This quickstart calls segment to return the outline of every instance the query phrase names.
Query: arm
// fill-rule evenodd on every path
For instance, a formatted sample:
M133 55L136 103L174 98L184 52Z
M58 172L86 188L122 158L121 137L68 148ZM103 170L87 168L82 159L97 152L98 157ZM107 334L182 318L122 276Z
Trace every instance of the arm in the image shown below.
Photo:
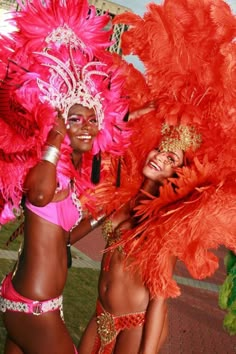
M31 169L28 174L25 181L24 188L26 192L27 197L31 203L37 206L43 206L51 202L54 196L57 185L56 171L56 167L53 163L46 161L41 160L38 164ZM66 130L63 119L58 119L57 125L53 127L49 133L46 143L46 145L53 146L60 150L60 147L66 133Z
M72 245L84 237L90 232L102 224L106 217L105 213L102 212L100 215L98 215L96 219L90 216L85 218L71 231L70 238L70 242Z
M119 209L111 215L107 216L103 213L102 211L100 215L98 215L96 219L92 217L88 217L82 220L72 231L70 236L70 240L71 244L73 244L78 241L84 237L90 232L102 224L103 221L108 217L112 221L112 225L113 231L118 225L122 224L123 220L126 220L129 214L129 203L128 203L126 204L125 204Z
M167 306L166 299L159 297L161 298L155 298L150 300L146 315L144 330L142 339L141 348L139 354L157 354L160 346L160 342L163 342L162 333L164 333L163 330L166 319L167 313Z
M129 113L128 119L129 121L134 119L138 119L139 117L144 115L155 110L156 108L155 102L151 101L153 102L149 102L148 105L139 109Z
M76 242L83 238L84 237L90 232L91 232L93 228L92 229L90 218L85 218L87 219L83 219L71 232L70 237L70 242L72 245Z
M154 298L150 300L147 310L146 317L142 339L141 348L139 354L157 354L166 338L167 334L167 300L162 297L157 297L159 298ZM174 276L173 275L175 266L177 259L175 256L170 256L169 261L169 265L170 277Z

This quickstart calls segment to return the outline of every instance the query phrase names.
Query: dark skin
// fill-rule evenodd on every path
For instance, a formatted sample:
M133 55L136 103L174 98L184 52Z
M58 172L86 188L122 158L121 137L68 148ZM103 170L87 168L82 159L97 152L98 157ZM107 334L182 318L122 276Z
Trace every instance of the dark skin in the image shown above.
M64 288L67 276L67 257L66 248L69 232L26 209L25 218L24 247L16 273L12 280L15 290L21 295L33 300L47 300L60 296ZM57 354L74 354L73 342L64 323L61 318L59 310L37 315L6 311L3 317L7 332L7 338L4 354L40 354L44 353ZM80 105L74 105L70 110L68 116L68 127L59 116L55 125L50 132L47 139L47 144L55 146L59 149L66 133L70 138L72 150L72 161L75 167L79 169L82 156L84 152L91 150L94 139L98 132L96 117L93 109L89 109ZM57 182L55 165L47 161L41 161L29 172L25 182L26 197L31 204L42 207L53 201L54 202L62 200L68 196L69 188L56 193ZM88 220L83 220L79 233L81 237L91 229Z
M104 309L116 316L126 314L146 311L145 325L122 330L117 337L113 353L118 354L157 354L167 335L167 307L166 300L161 297L150 299L149 289L143 284L139 271L132 273L125 269L123 263L124 255L119 249L115 249L104 254L102 261L98 287L98 297ZM156 150L152 150L148 155L143 170L143 174L145 178L142 189L155 196L159 196L159 189L165 179L172 176L176 167L183 165L183 153L181 149L174 152L160 152ZM123 231L132 229L137 224L138 220L134 215L133 208L138 205L145 195L138 194L135 199L120 208L110 217L113 226L113 230L118 230ZM83 335L78 349L80 354L91 354L97 331L96 315L94 315L91 319ZM171 275L173 272L176 260L171 254L165 262L169 269ZM106 266L109 258L109 267Z

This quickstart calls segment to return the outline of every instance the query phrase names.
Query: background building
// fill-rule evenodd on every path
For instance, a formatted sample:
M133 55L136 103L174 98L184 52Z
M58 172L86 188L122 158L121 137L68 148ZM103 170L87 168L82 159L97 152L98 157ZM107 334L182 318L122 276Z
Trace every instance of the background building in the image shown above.
M7 10L12 9L16 9L17 7L16 1L12 0L0 0L0 8L3 9Z
M89 0L89 3L95 6L98 14L101 14L108 11L112 19L116 15L127 11L131 11L131 9L113 2L102 0ZM110 47L110 51L115 52L119 54L121 54L120 46L120 42L121 34L126 30L126 26L124 25L115 25L112 37L112 40L114 40L114 44Z

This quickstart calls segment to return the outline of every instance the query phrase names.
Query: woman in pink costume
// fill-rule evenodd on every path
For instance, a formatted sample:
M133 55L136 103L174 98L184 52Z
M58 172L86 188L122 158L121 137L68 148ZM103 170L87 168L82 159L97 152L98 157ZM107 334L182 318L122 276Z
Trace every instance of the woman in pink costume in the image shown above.
M79 198L80 194L93 185L90 181L93 156L99 161L98 155L105 150L119 155L126 145L128 135L125 131L123 118L127 110L127 101L121 98L123 78L106 49L110 44L109 40L111 31L103 31L110 19L108 15L97 17L95 8L89 6L86 0L50 1L43 2L35 0L24 5L20 3L21 11L12 14L12 21L16 29L7 37L1 37L1 73L2 83L0 93L1 106L0 113L1 134L0 183L1 208L0 213L1 224L8 222L24 211L24 242L19 259L13 271L5 277L1 285L0 300L0 307L7 332L5 354L34 354L38 353L65 354L75 353L76 351L63 319L62 306L62 294L67 276L67 266L70 261L70 237L83 217L82 207ZM86 231L91 230L91 220L85 220Z

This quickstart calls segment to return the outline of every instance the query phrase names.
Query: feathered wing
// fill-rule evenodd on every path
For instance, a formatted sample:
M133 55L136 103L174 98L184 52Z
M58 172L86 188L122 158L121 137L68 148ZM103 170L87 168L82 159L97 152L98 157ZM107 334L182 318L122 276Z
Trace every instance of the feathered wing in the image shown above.
M187 166L178 172L178 178L172 179L162 187L160 199L151 197L136 209L141 222L134 231L124 234L121 242L127 251L127 255L132 257L133 261L129 266L134 270L140 267L144 282L150 290L152 296L162 295L166 297L179 295L180 290L171 276L169 257L175 256L184 262L193 277L200 279L212 275L218 266L218 260L212 251L222 244L235 251L236 240L235 227L236 219L235 215L236 203L235 193L236 169L236 141L234 132L236 127L235 111L236 67L235 52L236 18L226 3L220 0L214 1L167 0L161 5L149 4L143 17L128 13L118 15L115 19L115 23L124 23L130 26L127 32L123 35L122 46L123 54L136 54L145 65L145 75L152 99L156 100L158 106L155 117L150 115L149 119L154 119L174 125L182 124L194 125L202 137L202 144L195 154L187 153ZM144 134L144 139L140 136L139 145L145 147L148 140Z
M203 166L196 159L194 167L183 169L179 178L170 180L177 186L175 192L168 182L161 189L160 198L151 197L138 207L136 213L142 220L135 230L124 234L120 243L125 249L128 257L132 256L133 261L129 265L130 269L135 271L139 266L144 282L148 287L152 296L160 296L173 297L180 294L180 290L171 276L170 256L174 256L184 262L191 275L195 278L202 279L212 275L218 267L218 260L212 251L222 245L236 252L236 240L235 231L236 191L234 186L236 176L232 176L233 180L216 185L214 166L205 162Z
M15 87L11 85L10 79L6 83L2 84L0 88L0 100L1 104L0 111L0 172L0 187L2 203L2 207L0 219L0 223L3 224L15 218L16 214L20 212L20 206L23 190L23 184L27 173L39 160L41 156L41 151L46 139L48 132L54 121L56 113L49 105L43 105L38 102L38 98L32 94L21 98L21 104L14 106L14 101L17 101ZM38 107L32 110L32 107Z

